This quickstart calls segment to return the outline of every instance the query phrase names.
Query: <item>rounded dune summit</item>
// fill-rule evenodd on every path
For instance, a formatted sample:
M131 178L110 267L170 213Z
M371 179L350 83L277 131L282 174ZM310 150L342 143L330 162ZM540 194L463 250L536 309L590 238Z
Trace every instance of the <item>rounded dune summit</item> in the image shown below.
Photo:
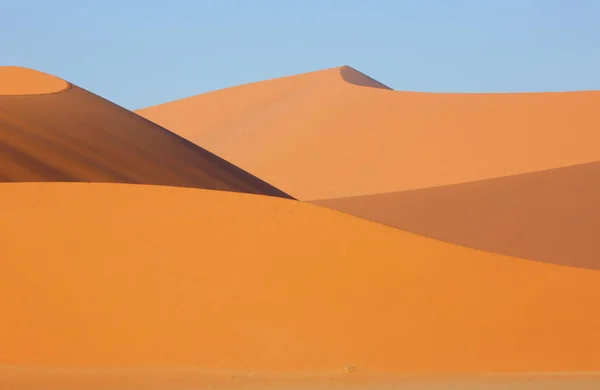
M48 94L61 92L69 88L70 84L63 80L45 73L30 69L13 66L0 66L0 95L25 95Z
M218 191L114 184L56 183L18 183L0 185L0 202L7 205L0 220L2 251L0 294L0 362L8 366L158 368L188 367L235 372L341 372L352 366L359 373L587 372L600 370L600 316L596 309L600 296L600 272L529 261L452 245L388 227L322 207L284 199Z
M1 88L13 94L0 94L0 182L62 181L109 182L179 186L244 192L285 197L289 196L258 178L171 132L117 105L74 85L64 90L66 83L54 77L28 69L9 67L0 67L2 77L13 80Z
M136 111L141 115L206 148L301 200L311 200L357 196L420 189L502 177L591 162L600 161L600 119L597 108L600 103L600 91L552 93L478 94L429 93L394 91L348 66L244 85L200 95Z

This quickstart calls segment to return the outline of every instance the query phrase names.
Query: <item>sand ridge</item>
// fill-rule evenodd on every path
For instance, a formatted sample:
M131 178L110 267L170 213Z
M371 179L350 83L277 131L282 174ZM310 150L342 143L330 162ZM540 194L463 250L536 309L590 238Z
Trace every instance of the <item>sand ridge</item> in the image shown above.
M600 197L600 162L591 163L513 176L425 189L346 198L319 200L314 203L423 235L474 248L512 256L573 266L600 269L600 245L596 235L600 228L600 209L597 204Z
M116 182L178 186L247 192L267 195L289 197L285 193L217 156L163 128L123 108L79 87L73 85L61 93L18 96L14 95L0 95L0 181L7 182L49 181ZM17 68L17 73L35 74L32 80L39 85L49 76L25 69Z
M69 83L57 77L38 71L26 68L13 66L0 66L0 95L30 95L49 94L62 92L71 87Z
M52 183L16 183L0 185L0 203L11 205L0 220L3 256L0 266L0 306L5 318L0 324L0 361L4 364L79 367L193 366L208 370L230 369L245 372L338 372L350 364L362 372L401 373L470 372L575 372L600 370L600 316L595 308L600 296L600 272L523 260L451 245L360 219L326 208L284 199L229 192L116 184Z
M231 88L139 110L137 112L256 175L301 200L337 198L419 189L501 177L591 162L600 160L600 142L598 106L600 102L600 91L500 94L459 94L404 92L378 88L356 87L362 84L376 85L371 79L347 66Z

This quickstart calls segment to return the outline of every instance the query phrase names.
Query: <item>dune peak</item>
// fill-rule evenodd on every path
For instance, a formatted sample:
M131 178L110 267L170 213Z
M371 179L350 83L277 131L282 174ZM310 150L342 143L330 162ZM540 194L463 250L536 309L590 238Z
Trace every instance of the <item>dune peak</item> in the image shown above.
M32 69L15 66L0 66L0 95L29 95L48 94L61 92L69 88L69 83L57 77Z
M393 89L382 83L359 71L349 66L345 65L339 68L342 79L348 83L359 86L391 90Z

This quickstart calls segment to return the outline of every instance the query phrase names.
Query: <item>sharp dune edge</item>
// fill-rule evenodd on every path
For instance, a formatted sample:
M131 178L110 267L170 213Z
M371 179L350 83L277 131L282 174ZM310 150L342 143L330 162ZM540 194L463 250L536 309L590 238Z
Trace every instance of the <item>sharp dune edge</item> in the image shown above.
M51 181L119 182L141 184L154 184L237 191L287 197L288 195L194 144L129 111L74 85L67 89L60 87L69 84L55 77L36 71L15 67L0 67L0 168L0 182Z
M0 327L0 363L19 366L76 367L193 367L240 372L342 372L347 364L366 374L385 373L579 372L600 370L600 316L595 308L600 297L600 272L521 260L455 246L391 228L317 206L288 200L227 192L115 184L25 183L0 185L0 204L8 204L0 223L4 259L0 264L0 307L4 315Z
M321 200L314 203L427 236L478 249L535 260L600 270L600 243L597 236L600 231L600 162L596 162L533 173L447 186L416 190L346 198Z
M348 66L230 88L140 110L139 114L206 148L301 200L317 200L402 191L475 181L596 161L600 161L600 138L599 91L556 93L468 94L415 93L365 87L377 83Z

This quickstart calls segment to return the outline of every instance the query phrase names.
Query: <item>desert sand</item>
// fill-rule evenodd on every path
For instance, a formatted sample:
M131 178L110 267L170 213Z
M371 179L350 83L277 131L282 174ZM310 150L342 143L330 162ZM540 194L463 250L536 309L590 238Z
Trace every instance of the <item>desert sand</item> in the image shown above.
M600 91L552 93L480 94L423 93L394 91L349 67L343 67L250 84L199 95L137 111L141 115L200 145L301 200L329 199L419 189L527 173L600 160L600 116L597 108L600 103Z
M113 184L57 183L19 183L0 186L0 203L10 205L0 222L3 256L1 266L0 302L5 320L0 323L1 362L17 365L84 367L172 366L243 372L341 372L349 365L364 373L398 373L569 372L600 370L600 315L596 309L600 294L600 272L523 260L460 247L381 225L319 206L276 198L219 191Z
M596 203L599 197L600 119L596 108L600 102L600 91L553 93L471 94L420 93L396 91L345 65L337 68L230 88L140 110L140 114L165 126L257 175L296 197L392 226L464 246L517 257L572 266L600 269L600 247L596 238L600 211ZM262 99L248 99L254 92Z
M168 185L236 191L288 197L283 192L209 152L141 117L94 94L50 75L32 70L15 67L0 67L0 182L53 181L115 182Z
M19 369L0 366L0 387L12 390L36 390L40 389L63 390L148 390L171 390L175 389L198 390L218 389L225 390L343 390L347 389L356 390L513 390L597 390L600 383L600 374L532 374L506 375L488 374L472 376L364 376L332 374L307 378L296 375L284 375L274 376L255 373L244 375L234 375L212 374L192 369L168 369L153 367L130 369L103 368L99 369L72 369L25 368Z
M434 94L396 91L348 66L255 83L200 95L140 111L143 117L54 76L22 68L0 66L0 249L0 389L304 389L582 389L600 388L599 248L594 239L598 229L599 125L600 92L509 94Z
M322 200L315 203L427 236L478 249L529 259L600 270L600 243L598 236L600 229L600 163L596 162L569 167L553 169L532 173L432 188L364 196Z

